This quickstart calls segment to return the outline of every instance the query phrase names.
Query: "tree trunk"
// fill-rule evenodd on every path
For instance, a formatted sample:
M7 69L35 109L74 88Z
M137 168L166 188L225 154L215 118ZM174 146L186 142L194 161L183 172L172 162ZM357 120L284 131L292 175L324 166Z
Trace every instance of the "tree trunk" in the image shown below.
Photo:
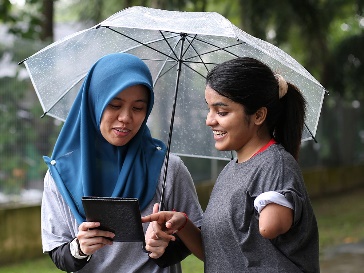
M48 40L53 41L53 27L54 7L54 0L43 0L42 15L43 19L41 36L41 40L46 41Z

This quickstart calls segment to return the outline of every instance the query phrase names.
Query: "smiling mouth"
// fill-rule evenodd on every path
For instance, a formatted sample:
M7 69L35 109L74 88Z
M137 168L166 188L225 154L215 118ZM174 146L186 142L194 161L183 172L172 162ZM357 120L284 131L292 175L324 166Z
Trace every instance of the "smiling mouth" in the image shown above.
M227 133L228 132L224 131L213 130L213 133L215 137L222 137L226 135Z
M130 130L126 129L118 128L114 128L116 131L121 132L127 132Z

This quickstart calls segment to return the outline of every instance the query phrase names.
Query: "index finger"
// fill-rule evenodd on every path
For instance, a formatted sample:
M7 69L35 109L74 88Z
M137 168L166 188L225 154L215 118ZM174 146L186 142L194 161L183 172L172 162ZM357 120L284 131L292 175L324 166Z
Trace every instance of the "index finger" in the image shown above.
M160 220L161 216L159 213L156 213L152 214L145 216L141 218L143 224L144 223L151 222Z
M79 226L79 230L82 231L86 231L90 229L96 228L100 226L100 223L98 222L84 222Z

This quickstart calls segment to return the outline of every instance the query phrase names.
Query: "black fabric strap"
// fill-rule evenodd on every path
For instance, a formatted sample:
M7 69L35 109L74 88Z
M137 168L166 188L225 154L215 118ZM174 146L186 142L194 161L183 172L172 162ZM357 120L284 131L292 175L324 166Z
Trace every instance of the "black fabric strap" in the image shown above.
M57 267L59 269L63 271L69 272L73 272L78 271L84 267L87 263L89 259L85 258L86 259L77 259L73 257L70 251L70 243L66 243L49 252L49 256L50 256L53 262Z

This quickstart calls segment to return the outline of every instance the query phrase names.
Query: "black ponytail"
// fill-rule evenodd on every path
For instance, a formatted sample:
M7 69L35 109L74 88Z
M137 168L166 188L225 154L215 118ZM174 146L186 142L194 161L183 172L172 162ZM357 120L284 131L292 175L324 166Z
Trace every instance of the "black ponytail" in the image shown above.
M306 107L306 102L301 92L292 84L288 83L288 89L286 94L280 99L281 107L281 112L279 117L277 120L274 131L274 137L277 142L281 143L284 148L297 160L300 148L301 141L305 117Z

